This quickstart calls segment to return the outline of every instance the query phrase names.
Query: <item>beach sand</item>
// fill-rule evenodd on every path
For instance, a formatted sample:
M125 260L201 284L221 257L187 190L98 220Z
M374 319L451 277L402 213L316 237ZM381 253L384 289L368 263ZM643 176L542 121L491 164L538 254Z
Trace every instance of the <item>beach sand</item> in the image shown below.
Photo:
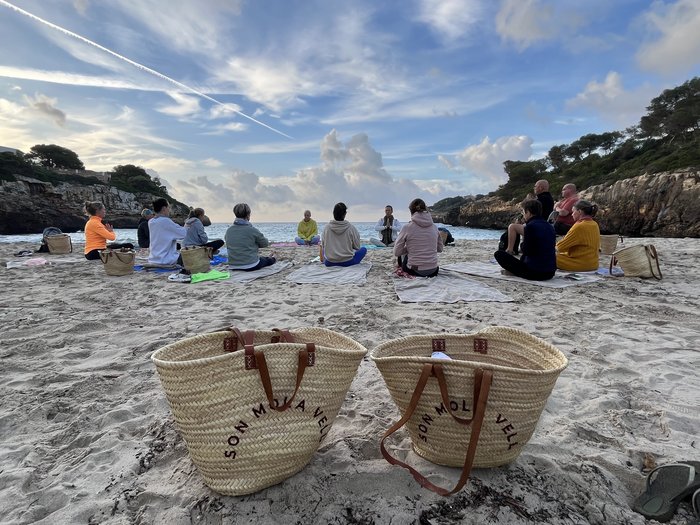
M365 285L325 286L289 284L283 279L291 270L244 285L219 282L192 284L168 283L167 274L139 273L124 277L106 277L101 263L84 261L81 254L45 257L50 261L69 261L30 269L5 269L14 252L33 246L0 244L2 286L0 350L2 404L0 412L0 522L6 524L42 523L183 524L251 523L420 524L462 523L641 524L648 522L629 507L643 487L646 467L687 459L700 460L700 239L629 239L626 244L654 243L660 253L663 281L606 277L599 282L559 290L474 277L515 299L510 303L405 304L398 301L388 274L394 261L387 249L368 252L373 265ZM569 359L569 367L561 374L532 438L517 461L499 468L475 469L468 485L456 496L443 498L420 487L405 469L389 465L379 453L379 437L399 417L377 368L366 356L329 435L305 470L277 485L245 497L224 497L205 487L178 433L150 356L161 345L231 325L246 329L322 326L350 336L371 350L380 342L412 334L463 333L494 325L518 327L555 344ZM496 241L460 241L441 255L441 264L490 260ZM403 430L392 443L436 483L449 487L458 477L458 470L430 464L411 453L409 436ZM315 248L278 248L275 253L300 265L318 254ZM683 504L671 523L682 524L691 518L689 504Z

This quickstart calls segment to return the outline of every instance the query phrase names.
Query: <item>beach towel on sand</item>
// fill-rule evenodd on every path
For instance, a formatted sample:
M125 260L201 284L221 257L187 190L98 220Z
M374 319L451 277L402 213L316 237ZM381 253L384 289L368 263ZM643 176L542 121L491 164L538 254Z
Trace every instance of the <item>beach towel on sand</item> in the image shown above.
M368 262L364 262L359 264L347 267L340 267L336 266L328 267L322 264L308 264L292 272L286 277L285 281L301 284L330 284L334 285L355 284L362 284L366 283L367 274L371 268L372 264Z
M478 301L501 302L513 302L512 298L489 286L454 272L441 268L438 276L431 278L416 277L412 279L401 277L394 277L394 286L398 297L403 302L454 303L461 301L467 302Z
M277 261L276 263L270 266L264 267L261 269L247 272L243 271L230 271L231 277L227 282L244 283L250 282L256 279L263 278L278 273L287 268L292 266L292 262L288 261Z
M498 264L486 262L461 262L447 265L440 269L447 269L455 272L483 277L517 282L519 283L551 288L563 288L576 285L587 284L600 281L600 277L593 272L564 272L558 271L552 279L547 281L532 281L512 275L503 275L501 272L502 268ZM570 277L573 275L577 276L574 278Z

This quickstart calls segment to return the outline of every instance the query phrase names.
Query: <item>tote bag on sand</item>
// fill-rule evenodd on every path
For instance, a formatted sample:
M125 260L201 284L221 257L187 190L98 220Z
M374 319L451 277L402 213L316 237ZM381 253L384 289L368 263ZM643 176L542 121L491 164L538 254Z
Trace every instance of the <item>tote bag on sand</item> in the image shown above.
M516 329L500 327L490 327L475 333L463 335L442 334L406 337L381 344L369 354L383 376L391 395L403 417L387 430L381 441L381 451L387 461L408 469L420 484L444 496L460 490L468 479L472 467L493 467L513 461L531 437L541 413L559 375L567 365L566 357L549 343ZM416 453L434 463L462 468L462 474L456 487L452 491L434 485L409 465L391 456L385 446L385 440L405 424ZM451 359L431 358L434 350L448 355Z
M135 258L135 251L127 248L122 248L113 250L109 249L101 250L99 253L101 261L102 260L105 271L107 275L116 276L122 276L132 274L134 270Z
M210 263L213 256L213 252L212 248L205 246L192 246L188 247L184 247L180 252L183 262L185 268L192 273L204 273L209 272L211 268Z
M318 328L302 328L291 331L241 331L233 329L188 338L159 349L152 356L179 430L185 441L192 459L210 488L225 495L249 494L280 482L304 468L330 429L360 363L367 350L354 340L330 330Z
M658 255L654 245L634 245L615 251L611 257L610 266L610 274L613 275L612 270L615 264L619 264L623 271L625 277L629 277L654 278L658 280L662 279Z
M61 233L45 237L50 254L67 254L72 253L72 243L70 235Z

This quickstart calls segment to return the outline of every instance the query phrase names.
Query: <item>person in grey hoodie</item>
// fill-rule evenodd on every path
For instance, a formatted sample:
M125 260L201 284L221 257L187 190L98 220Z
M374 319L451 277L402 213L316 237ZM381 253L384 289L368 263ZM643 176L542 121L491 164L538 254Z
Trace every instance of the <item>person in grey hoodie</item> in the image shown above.
M200 208L195 208L190 212L189 216L184 225L187 230L186 235L183 240L183 247L198 246L204 246L212 248L215 253L224 245L224 241L220 239L209 241L208 236L204 228L203 221L205 217L204 209Z
M411 275L426 277L437 277L439 269L437 252L443 252L443 244L436 226L433 222L432 217L424 201L418 198L413 200L408 207L411 214L411 219L409 223L403 226L394 244L394 255L399 257L403 271Z
M325 266L349 266L357 264L361 262L367 252L366 248L361 246L359 233L356 228L345 219L347 211L347 206L341 202L335 205L333 211L334 220L330 221L323 231L322 238L323 257Z
M259 230L250 224L251 208L247 203L239 203L234 206L233 210L235 218L233 225L228 228L225 237L228 253L229 270L253 271L264 267L273 265L276 261L275 257L260 257L257 249L269 246L269 242Z

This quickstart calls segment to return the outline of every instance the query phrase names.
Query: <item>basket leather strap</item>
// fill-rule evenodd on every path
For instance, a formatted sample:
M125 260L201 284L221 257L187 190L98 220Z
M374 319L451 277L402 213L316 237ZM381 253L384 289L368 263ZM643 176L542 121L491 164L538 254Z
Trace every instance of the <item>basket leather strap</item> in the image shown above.
M652 276L658 280L661 280L662 278L657 252L654 245L645 245L645 249L650 269ZM658 274L653 270L655 265Z
M614 276L613 271L613 267L617 264L617 260L615 256L611 254L611 258L609 268L609 274L610 276Z
M410 402L403 417L385 432L380 443L380 449L383 456L389 463L406 468L420 485L442 496L447 496L455 493L462 489L468 480L470 475L482 426L493 376L493 371L481 369L475 370L475 393L473 417L468 420L458 418L450 411L450 415L459 423L463 425L472 424L469 444L461 474L456 486L450 491L434 484L412 467L392 456L385 447L385 440L408 422L415 411L428 379L432 376L437 377L444 403L449 409L449 396L446 401L447 387L441 364L425 363Z
M306 348L298 352L298 365L295 389L291 397L281 406L275 406L271 382L264 354L262 351L255 351L255 355L257 366L263 386L265 392L271 409L280 412L287 410L292 404L301 384L307 366L313 366L315 362L315 347L314 343L306 343Z
M288 329L283 329L273 328L272 331L278 333L278 335L272 337L271 342L276 343L281 341L290 343L295 342L294 336L290 333Z

